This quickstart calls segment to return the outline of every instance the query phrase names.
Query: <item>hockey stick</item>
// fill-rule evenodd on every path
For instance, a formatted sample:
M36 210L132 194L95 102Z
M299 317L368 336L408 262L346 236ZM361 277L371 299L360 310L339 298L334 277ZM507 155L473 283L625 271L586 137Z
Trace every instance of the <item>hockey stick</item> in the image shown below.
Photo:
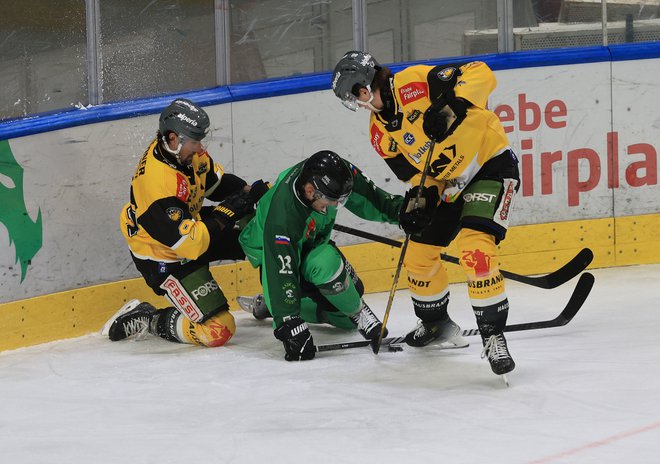
M382 323L382 327L379 336L375 339L371 341L372 350L374 354L378 354L385 333L386 327L393 301L406 252L410 239L410 234L406 233L404 240L401 246L401 251L398 263L396 268L394 277ZM430 139L429 151L422 171L418 189L415 198L412 209L416 209L419 204L423 188L428 174L428 170L435 146L435 139Z
M594 276L590 272L586 272L581 275L568 302L558 316L553 319L542 321L514 324L506 326L504 332L510 332L531 330L560 327L568 324L582 307L594 284L595 280ZM324 345L316 345L317 352L330 351L362 347L372 344L370 340L362 340L358 341ZM381 344L387 346L404 342L405 337L390 337L382 340ZM464 329L461 334L463 337L479 335L479 329Z
M570 280L586 269L593 259L593 252L588 248L584 248L579 252L568 262L558 269L548 274L534 277L527 276L504 270L500 270L501 274L506 278L541 288L547 289L551 289L563 284ZM395 247L401 247L401 242L364 231L341 225L335 224L333 227L335 230L371 240ZM459 258L442 253L441 259L450 263L459 264Z

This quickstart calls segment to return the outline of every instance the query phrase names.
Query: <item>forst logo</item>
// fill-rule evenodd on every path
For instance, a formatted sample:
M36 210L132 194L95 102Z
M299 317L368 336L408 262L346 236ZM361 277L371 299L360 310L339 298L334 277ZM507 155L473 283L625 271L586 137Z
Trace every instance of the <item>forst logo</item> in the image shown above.
M496 194L490 194L484 193L477 192L473 193L467 193L463 195L463 200L466 202L480 201L484 201L489 203L496 198Z
M215 291L219 289L218 285L213 279L203 284L194 290L192 292L192 296L197 300L206 296Z

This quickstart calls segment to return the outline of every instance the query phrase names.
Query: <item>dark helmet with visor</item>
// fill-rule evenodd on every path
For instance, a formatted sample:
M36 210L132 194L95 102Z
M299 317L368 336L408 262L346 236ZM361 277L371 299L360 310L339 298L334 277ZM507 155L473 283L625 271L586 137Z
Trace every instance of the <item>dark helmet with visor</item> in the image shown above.
M169 132L175 132L178 136L191 139L197 141L201 141L208 134L210 123L208 115L202 108L195 103L189 100L180 98L175 100L167 107L162 112L159 119L159 129L162 137L166 139Z
M339 60L334 69L332 81L332 88L336 96L341 99L343 104L348 108L354 111L358 108L356 95L353 94L353 89L357 83L361 87L366 87L371 91L370 86L374 78L377 71L380 67L376 60L370 54L360 51L349 51Z
M309 158L304 164L299 179L301 187L308 182L312 184L316 190L315 195L315 199L324 198L331 201L337 201L341 204L345 203L353 188L353 173L345 161L338 155L334 152L328 150L324 150L316 153Z

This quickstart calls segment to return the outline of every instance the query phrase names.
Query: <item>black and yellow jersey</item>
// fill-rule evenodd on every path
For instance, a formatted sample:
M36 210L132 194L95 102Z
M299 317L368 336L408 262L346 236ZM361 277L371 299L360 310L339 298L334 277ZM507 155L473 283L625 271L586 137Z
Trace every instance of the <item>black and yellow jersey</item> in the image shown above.
M498 117L486 108L488 97L497 85L495 75L484 62L472 62L465 64L434 66L418 65L409 67L395 74L390 87L393 110L388 113L372 113L369 131L372 145L376 151L387 163L400 180L418 185L431 144L423 129L423 114L435 99L452 89L456 96L472 103L465 118L450 136L436 144L430 163L429 182L438 185L444 201L454 201L466 185L470 182L485 163L509 148L509 143Z
M208 249L210 241L220 233L220 225L214 220L203 220L200 214L205 197L218 202L225 196L245 186L245 181L231 174L225 174L222 166L214 163L208 152L193 155L191 166L183 167L169 160L163 153L158 141L154 139L141 158L131 183L130 200L122 209L120 216L120 226L131 251L137 258L169 263L196 259Z

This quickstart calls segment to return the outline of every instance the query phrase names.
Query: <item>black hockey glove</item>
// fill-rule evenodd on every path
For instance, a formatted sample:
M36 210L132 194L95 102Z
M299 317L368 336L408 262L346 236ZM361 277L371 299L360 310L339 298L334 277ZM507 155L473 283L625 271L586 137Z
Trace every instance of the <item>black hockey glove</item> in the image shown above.
M415 186L406 193L399 218L401 228L408 234L413 235L419 233L429 225L432 219L439 200L439 194L436 186L427 187L423 187L419 202L416 208L413 209L419 186Z
M269 183L260 179L251 184L250 195L254 203L257 203L265 193L267 193L270 187Z
M424 114L423 123L423 129L425 134L431 139L437 141L443 140L450 135L462 121L465 117L467 113L467 108L472 105L465 100L455 97L453 90L434 101Z
M249 193L241 189L231 194L221 201L214 209L212 213L213 217L221 223L224 228L233 227L236 222L248 214L254 212L254 202Z
M281 326L274 330L275 337L283 343L286 352L285 357L286 361L311 360L315 357L316 349L313 339L306 322L298 316L286 316Z

